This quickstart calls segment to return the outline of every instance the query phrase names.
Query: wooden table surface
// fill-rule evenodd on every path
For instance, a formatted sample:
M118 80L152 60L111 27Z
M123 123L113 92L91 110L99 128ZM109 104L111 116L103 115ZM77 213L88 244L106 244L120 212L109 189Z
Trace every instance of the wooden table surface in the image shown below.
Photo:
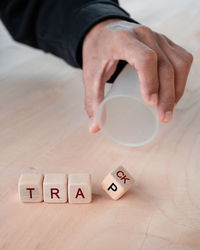
M123 250L155 250L159 249L182 250L200 249L200 79L200 0L194 0L143 0L122 0L121 5L132 14L135 19L157 31L164 33L194 54L193 65L184 96L176 108L173 121L169 124L160 124L159 134L155 140L149 144L138 148L132 148L119 145L106 138L102 133L92 134L88 133L88 119L84 109L84 90L81 78L81 71L71 67L61 60L48 54L14 43L5 31L1 24L0 29L0 249L23 250L41 249L94 250ZM25 204L20 202L18 198L17 187L18 178L22 172L56 173L71 173L86 172L92 174L93 200L92 204L49 204L45 203ZM102 180L108 172L119 165L123 165L132 174L136 181L135 186L118 201L111 200L100 186Z

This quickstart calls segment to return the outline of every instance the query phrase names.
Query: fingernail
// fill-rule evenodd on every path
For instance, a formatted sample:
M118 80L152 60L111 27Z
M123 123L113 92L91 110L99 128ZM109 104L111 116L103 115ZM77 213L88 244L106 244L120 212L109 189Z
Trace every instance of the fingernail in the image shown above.
M90 119L89 117L89 132L94 133L98 132L100 129L100 128L97 123L96 120L96 118L95 117L91 117Z
M155 93L151 95L149 99L149 104L153 106L157 105L158 101L158 95Z
M165 122L169 122L172 118L172 111L168 111L166 112L165 112L163 121Z

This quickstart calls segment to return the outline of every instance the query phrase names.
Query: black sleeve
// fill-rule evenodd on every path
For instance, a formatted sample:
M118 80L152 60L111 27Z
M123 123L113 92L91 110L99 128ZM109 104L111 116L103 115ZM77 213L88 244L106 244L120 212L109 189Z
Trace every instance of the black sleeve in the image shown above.
M82 45L84 37L89 30L96 24L101 21L111 18L118 18L132 22L138 23L130 17L128 13L120 7L117 0L1 0L0 5L0 16L4 24L7 28L13 38L17 41L53 54L63 59L71 65L78 68L82 68ZM123 66L126 62L119 62L118 69Z

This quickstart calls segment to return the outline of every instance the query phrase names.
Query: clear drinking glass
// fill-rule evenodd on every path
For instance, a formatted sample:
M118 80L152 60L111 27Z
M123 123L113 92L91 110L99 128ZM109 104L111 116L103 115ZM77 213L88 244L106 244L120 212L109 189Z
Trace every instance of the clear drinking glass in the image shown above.
M131 66L128 63L118 76L111 88L99 106L97 113L97 120L102 132L109 137L114 141L120 144L128 146L140 146L148 143L154 139L158 131L159 124L157 112L156 107L149 106L143 101L140 90L140 85L136 70Z

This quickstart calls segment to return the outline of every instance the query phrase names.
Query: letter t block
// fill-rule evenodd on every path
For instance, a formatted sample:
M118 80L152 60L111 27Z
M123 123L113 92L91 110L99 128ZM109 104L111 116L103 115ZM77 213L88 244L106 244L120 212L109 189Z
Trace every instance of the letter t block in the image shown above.
M122 196L133 186L134 182L134 180L130 174L124 167L120 166L116 169L115 169L108 174L104 179L101 184L104 190L112 199L116 200L120 198Z
M21 173L18 183L18 189L19 197L22 202L39 202L43 201L43 190L42 185L44 176L42 174L28 173L23 173L22 175Z

